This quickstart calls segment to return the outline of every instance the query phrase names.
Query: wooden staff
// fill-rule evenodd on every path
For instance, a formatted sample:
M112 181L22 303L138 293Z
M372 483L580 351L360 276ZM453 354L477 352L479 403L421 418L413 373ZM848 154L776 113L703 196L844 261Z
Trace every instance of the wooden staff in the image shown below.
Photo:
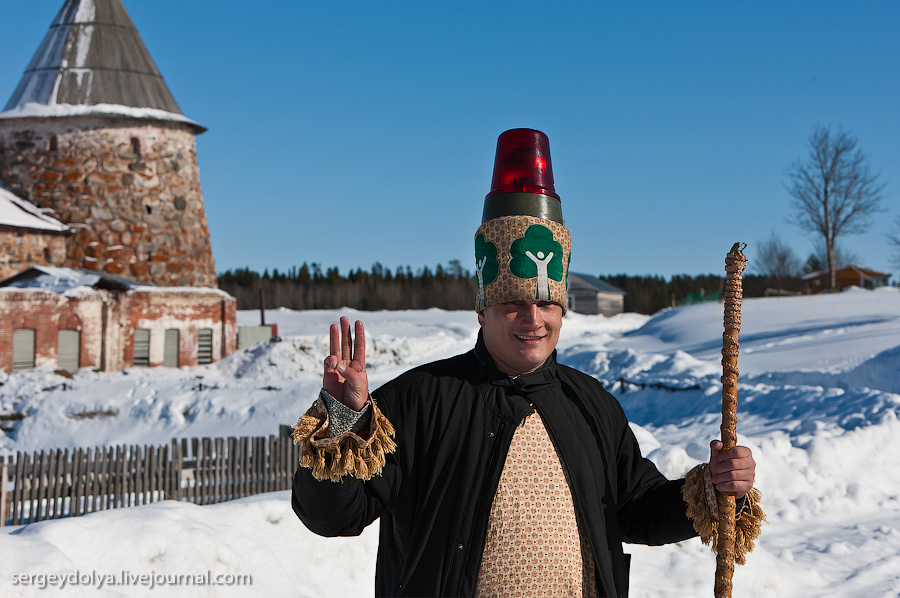
M742 276L747 261L742 252L746 244L736 242L726 257L726 272L723 347L722 352L722 413L721 436L724 451L736 447L737 378L739 374L737 363L739 348L738 338L741 324ZM730 598L732 594L732 578L734 570L735 515L736 503L734 493L718 492L719 529L716 550L715 598Z

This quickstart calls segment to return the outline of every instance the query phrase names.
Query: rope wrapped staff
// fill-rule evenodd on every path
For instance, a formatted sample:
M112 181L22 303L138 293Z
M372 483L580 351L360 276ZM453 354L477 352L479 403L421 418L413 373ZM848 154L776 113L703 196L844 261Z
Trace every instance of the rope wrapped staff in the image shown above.
M722 385L722 412L721 435L724 450L735 448L737 441L737 380L739 373L737 366L739 351L739 334L741 325L742 289L742 276L747 260L742 251L747 245L736 242L726 257L725 266L726 273L723 341L722 356L723 375L721 379ZM730 598L732 593L732 581L735 559L735 518L736 502L734 494L729 492L718 492L719 531L716 546L716 568L714 594L716 598Z
M719 492L714 487L707 464L700 464L687 474L682 492L687 507L686 512L704 544L710 545L717 556L717 564L714 590L716 598L730 598L735 564L744 564L748 553L752 551L766 517L761 506L761 494L757 488L751 488L744 499L740 513L736 513L736 501L733 493ZM721 436L724 451L736 447L737 378L739 374L737 367L739 348L738 338L741 324L742 276L747 261L742 252L746 244L736 243L726 257L726 275L724 326L722 356L722 413Z

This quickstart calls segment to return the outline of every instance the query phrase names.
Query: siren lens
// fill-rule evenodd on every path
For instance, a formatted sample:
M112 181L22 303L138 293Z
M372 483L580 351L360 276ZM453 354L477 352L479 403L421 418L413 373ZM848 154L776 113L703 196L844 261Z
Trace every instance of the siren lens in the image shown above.
M486 198L501 193L520 192L537 193L559 198L555 191L550 156L548 137L542 132L531 129L514 129L502 133L498 139L491 189Z

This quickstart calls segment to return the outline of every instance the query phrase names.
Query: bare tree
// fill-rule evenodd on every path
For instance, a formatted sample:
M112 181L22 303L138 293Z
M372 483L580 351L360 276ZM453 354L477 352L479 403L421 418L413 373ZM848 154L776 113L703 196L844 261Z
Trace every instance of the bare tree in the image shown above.
M790 246L782 240L773 231L768 240L756 244L755 258L751 261L754 271L760 274L780 280L797 276L801 266L800 261Z
M807 274L814 272L818 272L827 271L827 248L822 238L817 238L813 243L813 250L810 254L805 264L801 269L802 273ZM859 264L860 261L858 255L842 246L841 242L835 242L833 250L833 266L835 271L852 264Z
M892 248L893 252L890 258L890 263L895 267L900 268L900 216L896 216L894 228L887 236L889 243Z
M840 236L864 233L872 215L879 211L884 184L877 181L880 175L871 173L867 156L857 149L857 138L839 129L835 134L825 127L818 126L808 140L808 157L798 160L786 170L789 182L785 187L792 197L791 206L793 218L790 222L802 230L823 241L826 248L826 266L830 276L830 288L836 288L836 266L835 243Z

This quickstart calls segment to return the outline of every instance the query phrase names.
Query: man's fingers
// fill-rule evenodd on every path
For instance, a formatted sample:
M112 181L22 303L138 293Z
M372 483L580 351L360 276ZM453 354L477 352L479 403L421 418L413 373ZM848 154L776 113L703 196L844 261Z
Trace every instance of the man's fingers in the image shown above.
M350 323L348 317L341 317L339 323L330 325L329 334L330 353L324 361L323 388L334 397L355 411L363 407L368 397L368 384L365 366L365 337L363 325L360 321L355 321L356 340L351 332Z
M749 448L742 446L736 446L727 450L723 450L724 445L721 441L715 440L710 443L710 461L722 462L731 461L739 461L741 460L752 461L752 453Z
M336 363L334 363L333 358L340 358L340 332L337 324L332 324L330 327L330 350L328 359L326 361L332 368L336 367Z
M755 480L755 462L749 447L737 446L728 450L723 450L723 444L719 441L713 441L710 445L711 455L709 464L712 481L716 488L720 491L736 493L739 497L744 495L752 486Z
M341 351L340 356L342 361L346 361L348 362L352 360L351 343L351 336L349 319L345 317L340 317L341 339Z
M354 360L359 363L363 370L365 369L365 333L363 323L358 320L355 323L355 332L356 336L353 353Z
M712 475L712 481L716 484L745 480L749 480L753 478L753 471L749 469L734 469L730 470L724 470Z
M717 473L712 473L711 480L718 491L723 492L735 492L740 498L752 488L755 478L755 474L752 468L740 468L738 469L720 469Z
M738 446L725 451L716 451L713 449L712 454L713 458L720 462L748 463L752 461L752 453L747 447Z

